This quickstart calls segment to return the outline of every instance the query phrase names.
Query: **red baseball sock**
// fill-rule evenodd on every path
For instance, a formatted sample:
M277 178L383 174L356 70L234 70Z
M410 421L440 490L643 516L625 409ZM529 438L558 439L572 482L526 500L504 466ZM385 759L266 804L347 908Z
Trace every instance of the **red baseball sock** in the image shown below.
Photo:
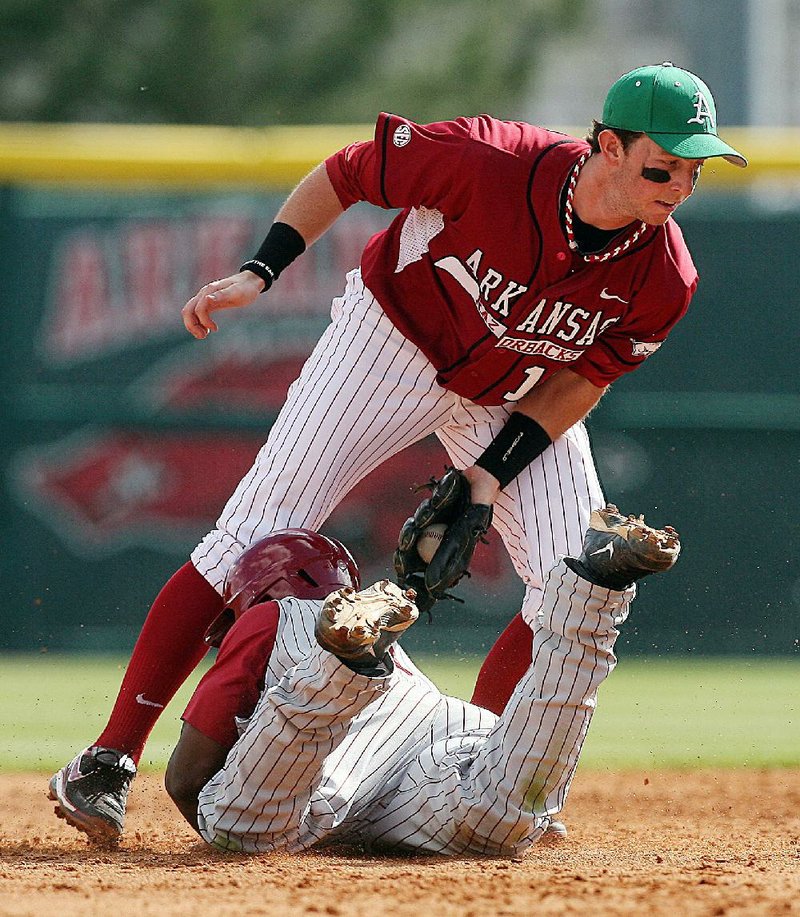
M162 711L209 649L202 638L208 626L223 608L222 597L188 561L168 581L155 599L136 643L108 723L95 744L126 752L138 764L145 742Z
M472 698L472 703L489 710L498 715L502 713L517 684L530 666L532 659L533 634L530 628L524 621L521 614L517 614L499 637L487 656L479 672Z

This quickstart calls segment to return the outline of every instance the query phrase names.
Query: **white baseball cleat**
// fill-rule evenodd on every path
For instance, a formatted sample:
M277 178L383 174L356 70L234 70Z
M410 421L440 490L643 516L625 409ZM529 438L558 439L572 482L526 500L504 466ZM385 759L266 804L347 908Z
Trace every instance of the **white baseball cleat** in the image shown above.
M316 639L322 648L343 659L350 660L382 659L386 651L418 618L419 612L414 601L416 596L413 590L404 591L392 582L384 579L358 592L351 587L345 587L330 595L325 601L317 621L315 632Z

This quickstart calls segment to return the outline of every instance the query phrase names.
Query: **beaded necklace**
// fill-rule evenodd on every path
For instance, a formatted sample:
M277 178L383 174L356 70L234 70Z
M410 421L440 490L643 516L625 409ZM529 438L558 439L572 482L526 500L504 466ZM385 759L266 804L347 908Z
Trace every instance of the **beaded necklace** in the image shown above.
M571 173L567 186L564 207L564 222L569 248L574 251L578 251L578 244L575 238L573 224L573 201L575 188L580 171L590 155L587 151L577 161ZM581 256L585 262L602 262L621 254L633 245L648 226L645 222L641 222L638 228L624 241L607 251L593 254L582 254Z

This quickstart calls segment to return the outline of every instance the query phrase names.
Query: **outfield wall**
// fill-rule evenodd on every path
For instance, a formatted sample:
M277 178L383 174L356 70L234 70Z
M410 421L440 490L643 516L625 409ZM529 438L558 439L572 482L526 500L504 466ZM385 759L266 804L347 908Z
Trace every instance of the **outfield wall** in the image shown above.
M199 344L185 333L179 307L200 284L228 272L256 247L286 191L310 166L354 137L370 135L364 126L247 131L207 128L0 126L0 248L5 280L2 292L6 355L3 366L0 453L4 528L2 648L124 649L130 646L155 591L201 536L258 449L290 382L324 326L329 305L368 237L390 216L366 205L354 208L287 273L265 301L243 314L222 316L222 332ZM702 176L705 193L685 205L679 217L703 278L694 304L665 347L645 367L618 383L589 421L608 497L663 524L671 521L684 536L684 557L670 575L647 582L620 644L628 653L797 653L800 598L796 488L800 470L800 390L797 383L798 299L794 254L800 244L800 213L793 176L800 175L797 138L790 133L730 136L753 160L746 173L722 163ZM397 530L418 499L407 487L441 471L445 454L430 440L371 477L338 509L326 530L349 543L368 576L385 575ZM438 651L482 652L514 611L521 592L496 537L477 559L475 580L460 589L468 607L442 606L432 628L418 627L410 642Z

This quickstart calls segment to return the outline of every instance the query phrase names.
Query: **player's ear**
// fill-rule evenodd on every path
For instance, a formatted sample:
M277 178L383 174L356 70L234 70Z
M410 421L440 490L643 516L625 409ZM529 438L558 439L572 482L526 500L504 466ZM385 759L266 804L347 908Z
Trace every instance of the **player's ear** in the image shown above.
M609 164L617 164L623 160L624 156L624 148L621 139L612 129L606 128L598 133L597 140L602 158L606 160Z

